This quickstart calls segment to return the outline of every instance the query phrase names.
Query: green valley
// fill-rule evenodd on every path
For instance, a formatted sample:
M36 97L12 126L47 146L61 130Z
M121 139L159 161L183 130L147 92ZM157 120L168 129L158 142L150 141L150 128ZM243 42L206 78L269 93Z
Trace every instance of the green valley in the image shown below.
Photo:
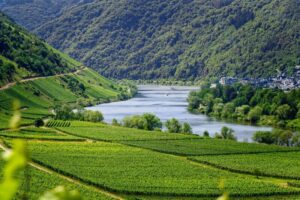
M226 0L176 0L162 1L132 0L128 1L102 0L0 0L0 96L0 200L95 200L161 200L165 199L184 200L255 200L300 199L300 90L290 79L280 78L282 84L293 85L287 89L254 87L244 82L232 84L216 84L220 77L225 76L223 80L247 80L241 77L250 77L254 80L268 80L278 72L283 76L293 76L293 81L300 77L300 59L299 30L299 0L258 0L248 1ZM161 82L163 78L180 83L190 83L201 82L201 86L189 86L136 85L128 79L141 80L137 83Z

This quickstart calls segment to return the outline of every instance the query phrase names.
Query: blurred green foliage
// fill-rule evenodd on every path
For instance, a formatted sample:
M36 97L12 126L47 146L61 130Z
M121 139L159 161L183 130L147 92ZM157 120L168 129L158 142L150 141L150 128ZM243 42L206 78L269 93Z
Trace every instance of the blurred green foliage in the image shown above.
M20 182L15 176L19 171L24 169L27 163L27 157L26 152L25 143L20 140L17 140L13 142L14 150L8 150L3 153L3 157L6 161L7 162L3 170L4 174L3 179L0 185L0 199L3 200L12 200L17 191L20 183Z

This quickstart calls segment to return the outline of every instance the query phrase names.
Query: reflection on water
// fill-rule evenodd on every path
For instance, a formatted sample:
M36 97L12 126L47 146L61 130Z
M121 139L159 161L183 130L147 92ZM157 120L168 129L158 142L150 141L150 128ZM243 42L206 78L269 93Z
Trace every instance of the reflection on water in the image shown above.
M190 123L193 129L194 133L202 135L205 130L209 131L210 135L214 135L215 133L220 131L223 126L227 126L233 129L239 141L250 141L253 133L259 130L272 130L268 127L261 127L235 124L216 120L201 114L192 114L187 111L187 106L188 104L186 100L190 91L198 88L193 87L164 86L139 86L139 91L135 98L126 101L103 104L87 108L91 110L98 110L102 112L105 118L105 121L110 123L114 117L119 121L123 119L125 116L132 115L142 114L146 112L153 113L159 117L163 122L171 118L176 118L182 122L186 122Z

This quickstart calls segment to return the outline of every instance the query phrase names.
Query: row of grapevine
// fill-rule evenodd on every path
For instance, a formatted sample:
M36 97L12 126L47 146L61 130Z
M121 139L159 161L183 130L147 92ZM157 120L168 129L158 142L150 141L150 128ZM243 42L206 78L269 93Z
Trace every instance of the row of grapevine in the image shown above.
M58 172L68 176L110 191L122 194L143 195L152 195L167 196L171 195L181 197L218 197L221 193L219 186L221 179L225 182L224 189L229 192L231 196L264 196L284 194L293 194L300 191L293 188L285 188L267 181L244 175L237 175L234 173L216 170L209 168L191 164L190 161L151 151L126 146L115 143L100 142L94 143L72 142L68 143L64 142L56 143L50 142L30 141L28 145L32 156L33 160Z
M300 164L300 151L295 151L293 152L275 152L271 153L251 154L222 155L214 156L204 156L190 157L191 160L213 166L218 168L223 169L230 171L239 173L250 174L260 176L265 176L279 178L291 179L295 179L300 180L300 172L299 168Z
M69 121L54 120L50 120L46 125L48 127L69 127L71 126L71 122Z

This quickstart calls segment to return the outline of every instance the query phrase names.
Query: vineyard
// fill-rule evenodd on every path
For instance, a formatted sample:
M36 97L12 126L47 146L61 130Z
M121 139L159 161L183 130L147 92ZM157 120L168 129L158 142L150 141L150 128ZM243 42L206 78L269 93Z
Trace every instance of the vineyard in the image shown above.
M90 127L82 126L73 126L66 128L59 128L61 131L78 136L97 140L106 141L111 141L134 140L160 140L169 139L167 140L194 138L199 138L199 136L195 135L175 134L159 132L154 132L156 131L151 132L142 130L120 127L105 125L100 126L94 126Z
M238 154L242 154L246 153L248 154L268 152L292 151L296 150L300 150L299 148L291 148L283 147L272 145L265 145L249 143L239 143L234 141L228 140L204 139L180 139L176 140L158 140L136 141L121 141L121 143L138 147L155 150L156 151L178 155L188 156L203 155L215 155Z
M71 76L64 76L55 76L37 79L16 84L4 90L0 90L0 129L7 129L9 125L8 122L13 114L12 104L17 99L20 104L22 121L21 122L22 125L32 124L36 119L53 115L51 111L54 105L75 104L78 99L82 98L82 94L77 94L76 91L72 91L64 80L65 77L72 77ZM81 73L72 76L74 80L75 80L82 84L86 89L85 100L90 103L116 101L121 93L119 86L99 75L90 69L84 68Z
M268 145L254 144L223 140L202 138L198 136L181 134L170 134L162 132L148 131L112 126L106 124L77 121L70 121L50 120L45 128L26 127L18 131L1 131L0 135L6 145L10 146L12 138L21 138L26 139L32 161L45 169L55 172L51 175L32 168L31 172L32 178L31 186L39 188L33 190L28 193L34 197L41 194L40 192L59 184L65 185L69 188L76 188L88 199L109 199L118 197L128 199L157 200L172 196L172 199L214 199L219 196L225 191L229 193L232 199L267 199L271 200L280 199L296 199L300 196L299 177L299 165L300 149ZM65 178L71 182L57 179L56 173ZM39 180L47 180L41 184ZM80 184L74 186L74 181ZM96 189L90 190L89 186ZM225 186L220 187L220 183Z
M187 160L145 150L117 144L103 142L89 143L79 143L71 142L65 143L59 142L55 143L49 142L35 142L29 142L29 148L33 159L39 163L61 173L107 190L117 192L122 194L143 195L169 195L193 197L212 197L220 195L223 192L218 187L220 180L225 179L225 188L232 196L253 196L263 194L292 194L300 191L296 189L290 188L284 188L264 180L254 178L243 175L237 175L232 173L204 167L198 165L192 164Z
M49 127L69 127L71 126L71 122L69 121L54 120L49 120L51 121L47 122L46 126Z
M192 157L191 159L198 161L202 163L206 163L212 165L225 169L242 173L247 173L256 175L260 175L273 177L277 177L291 179L296 179L300 180L300 168L299 170L300 162L300 152L285 152L283 153L278 152L274 153L255 154L251 155L249 154L237 155L213 156Z
M110 198L100 193L95 191L95 189L91 188L91 187L79 185L74 183L71 183L63 178L57 174L53 173L46 173L36 169L32 167L28 167L27 171L30 176L30 190L26 189L26 185L24 179L24 175L19 173L18 177L24 181L21 183L21 187L15 199L23 199L24 197L24 192L27 190L26 194L29 200L30 199L37 199L47 191L52 189L60 185L62 185L68 189L68 190L72 190L76 189L77 190L88 199L107 200L112 200L112 198ZM0 159L0 169L4 168L3 167L4 162ZM1 170L0 173L0 177L4 176L3 175Z
M71 140L82 141L83 139L74 136L62 134L57 131L53 130L38 128L32 128L28 127L30 128L25 128L18 131L0 131L0 136L6 138L15 138L30 139L49 140Z

